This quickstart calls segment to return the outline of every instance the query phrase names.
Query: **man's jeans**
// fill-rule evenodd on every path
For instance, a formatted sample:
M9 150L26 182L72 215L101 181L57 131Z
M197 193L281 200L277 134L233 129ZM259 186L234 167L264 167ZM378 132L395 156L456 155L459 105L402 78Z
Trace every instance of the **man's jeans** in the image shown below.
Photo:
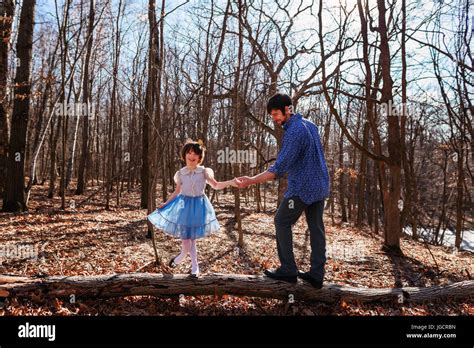
M324 267L326 260L326 252L325 231L323 221L324 200L318 201L307 206L299 197L284 198L278 209L274 220L276 229L277 248L281 266L278 270L279 273L291 276L297 275L298 271L295 261L293 250L292 225L294 225L304 211L306 216L306 220L310 231L311 257L310 256L311 267L309 273L312 277L323 282L324 274Z

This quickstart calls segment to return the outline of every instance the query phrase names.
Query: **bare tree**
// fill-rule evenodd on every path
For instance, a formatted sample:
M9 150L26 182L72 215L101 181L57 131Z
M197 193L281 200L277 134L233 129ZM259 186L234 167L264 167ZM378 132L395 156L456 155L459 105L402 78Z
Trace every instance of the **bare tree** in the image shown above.
M84 71L82 77L82 99L83 103L89 105L91 104L90 95L91 84L90 67L90 61L93 44L94 23L95 13L95 6L96 8L95 0L90 0L89 5L88 27L87 32L87 46L84 64ZM81 194L84 192L86 185L86 177L85 172L89 157L89 117L84 117L82 124L82 140L81 157L78 170L78 174L76 194Z
M14 13L14 4L13 0L7 0L0 3L0 14L1 18L0 23L0 196L3 196L4 186L6 178L6 167L8 147L9 132L7 118L9 106L8 97L8 86L7 88L9 67L8 61L11 32Z
M17 54L20 64L17 68L15 79L14 100L11 131L6 171L6 181L3 205L3 211L20 211L27 210L24 191L25 172L25 155L30 102L31 94L31 88L30 73L32 56L33 36L35 5L35 0L24 0L20 15L20 19L18 39L16 48Z

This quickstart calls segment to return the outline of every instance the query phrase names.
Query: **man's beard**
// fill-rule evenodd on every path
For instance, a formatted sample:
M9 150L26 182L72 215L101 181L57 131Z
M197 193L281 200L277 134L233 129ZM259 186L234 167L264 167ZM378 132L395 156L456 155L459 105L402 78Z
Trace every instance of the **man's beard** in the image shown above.
M290 117L287 117L286 119L281 122L281 126L282 126L287 123Z

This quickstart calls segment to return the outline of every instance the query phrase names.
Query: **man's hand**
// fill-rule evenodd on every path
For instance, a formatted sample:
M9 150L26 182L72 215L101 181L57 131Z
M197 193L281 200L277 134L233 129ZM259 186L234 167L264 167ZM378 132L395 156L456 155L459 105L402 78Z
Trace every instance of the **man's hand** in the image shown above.
M253 177L245 176L235 178L236 185L240 188L245 188L251 185L256 184L262 183L271 180L273 180L276 176L273 172L265 171Z
M253 184L253 179L247 176L243 176L235 179L236 182L238 187L241 188L245 188Z
M238 184L237 178L235 178L229 181L230 186L238 188L239 187Z

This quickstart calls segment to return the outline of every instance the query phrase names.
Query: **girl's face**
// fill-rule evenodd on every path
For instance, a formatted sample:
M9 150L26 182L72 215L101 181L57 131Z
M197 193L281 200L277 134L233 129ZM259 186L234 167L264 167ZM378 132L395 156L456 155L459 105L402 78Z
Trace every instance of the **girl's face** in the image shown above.
M193 167L198 165L200 160L198 153L197 155L192 149L186 153L186 162L187 166L189 166Z

